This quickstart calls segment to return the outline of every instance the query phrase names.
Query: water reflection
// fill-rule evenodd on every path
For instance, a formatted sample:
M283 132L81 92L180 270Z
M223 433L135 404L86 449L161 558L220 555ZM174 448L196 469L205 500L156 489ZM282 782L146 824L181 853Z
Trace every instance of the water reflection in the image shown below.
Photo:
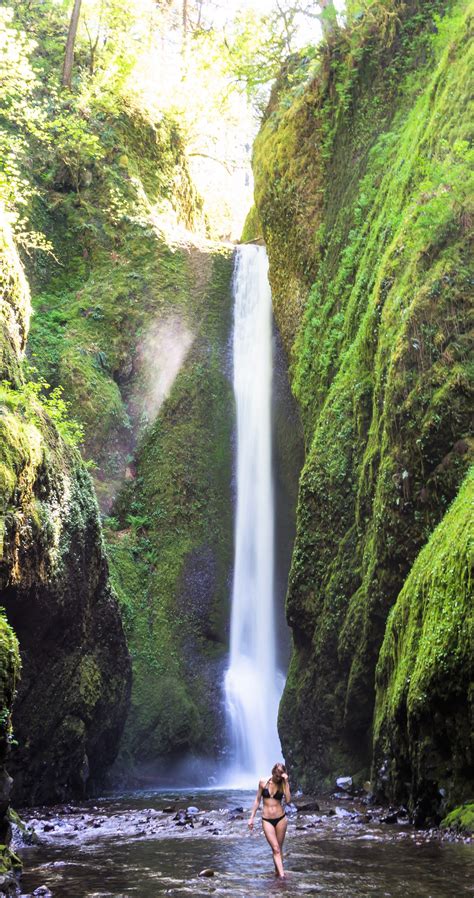
M285 882L275 881L271 856L260 832L247 833L245 819L224 827L220 836L205 831L181 832L176 828L171 836L144 839L125 835L105 838L99 833L94 841L83 841L80 833L52 840L48 844L21 850L26 868L22 884L24 894L46 883L56 898L153 898L158 895L179 896L251 896L255 898L295 898L302 895L316 895L331 898L441 898L473 895L474 853L470 845L430 842L421 842L414 832L363 826L351 826L331 818L310 831L297 831L295 821L290 826L285 855L288 878ZM103 802L99 804L101 816L152 807L160 807L177 796L157 794ZM240 804L250 807L251 794L225 796L221 793L194 793L193 798L197 806L210 811L231 806L238 799ZM204 868L212 868L216 873L211 879L200 879L198 873ZM191 803L191 794L180 797L183 805Z

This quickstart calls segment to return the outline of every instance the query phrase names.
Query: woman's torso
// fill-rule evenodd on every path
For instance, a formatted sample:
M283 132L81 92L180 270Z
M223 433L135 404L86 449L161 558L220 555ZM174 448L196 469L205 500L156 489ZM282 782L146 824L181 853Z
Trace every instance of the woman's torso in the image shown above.
M263 812L263 816L270 818L275 818L281 816L282 812L282 802L284 794L281 788L276 786L271 780L261 781L262 790Z

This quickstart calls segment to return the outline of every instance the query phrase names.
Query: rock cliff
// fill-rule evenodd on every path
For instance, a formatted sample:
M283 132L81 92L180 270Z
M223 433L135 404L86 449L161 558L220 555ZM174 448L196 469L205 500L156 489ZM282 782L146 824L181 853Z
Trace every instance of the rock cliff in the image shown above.
M2 622L2 726L7 728L16 672L14 630L20 646L22 673L13 714L14 747L7 765L14 778L13 796L18 803L39 803L84 795L93 782L100 782L116 754L128 704L130 681L130 664L116 599L110 586L97 505L90 478L77 451L64 439L34 385L25 381L22 370L22 356L26 340L30 303L28 285L6 221L2 219L1 258L2 377L0 427L0 485L2 540L0 567L0 599L10 626Z
M296 538L287 601L287 617L293 631L294 649L280 713L280 730L285 753L300 783L315 787L346 771L366 777L373 762L373 783L392 800L408 801L419 819L436 816L473 787L469 683L472 660L472 623L464 601L469 560L462 516L466 514L466 489L456 498L472 457L469 417L468 338L471 206L468 95L473 14L472 3L387 2L372 5L329 36L317 55L291 59L274 91L254 151L256 209L249 226L262 230L268 247L275 313L291 365L292 387L302 412L307 456L300 483ZM415 642L433 666L430 673L413 671ZM434 649L425 631L437 621L440 651ZM462 631L471 642L470 662L457 644ZM415 675L416 686L401 685L403 678ZM452 632L443 625L449 614Z

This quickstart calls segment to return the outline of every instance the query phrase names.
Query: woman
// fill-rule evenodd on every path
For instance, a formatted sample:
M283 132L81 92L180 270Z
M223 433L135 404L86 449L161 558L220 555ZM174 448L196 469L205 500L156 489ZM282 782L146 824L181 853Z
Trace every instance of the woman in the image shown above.
M255 815L263 798L262 826L265 836L272 850L276 874L280 878L285 878L283 866L283 844L286 833L288 821L281 804L283 797L288 805L291 801L291 797L287 773L285 765L281 763L276 763L273 768L271 777L267 780L260 780L256 797L248 824L251 831L253 830Z

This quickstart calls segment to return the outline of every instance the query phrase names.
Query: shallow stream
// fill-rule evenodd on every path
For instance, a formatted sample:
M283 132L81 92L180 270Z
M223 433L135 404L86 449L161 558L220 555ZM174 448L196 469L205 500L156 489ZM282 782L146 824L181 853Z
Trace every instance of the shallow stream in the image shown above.
M432 839L410 827L364 822L353 803L321 802L320 812L302 811L290 817L285 849L286 881L275 881L270 851L258 824L253 835L247 829L248 811L254 798L250 792L194 791L162 791L132 794L98 800L83 805L30 811L23 815L35 828L41 844L19 848L25 866L21 884L24 896L45 884L57 898L154 898L158 896L216 896L264 898L316 895L327 898L461 898L474 895L474 846ZM195 806L201 812L194 817L194 827L178 825L172 810ZM215 871L211 878L198 877L205 867Z

